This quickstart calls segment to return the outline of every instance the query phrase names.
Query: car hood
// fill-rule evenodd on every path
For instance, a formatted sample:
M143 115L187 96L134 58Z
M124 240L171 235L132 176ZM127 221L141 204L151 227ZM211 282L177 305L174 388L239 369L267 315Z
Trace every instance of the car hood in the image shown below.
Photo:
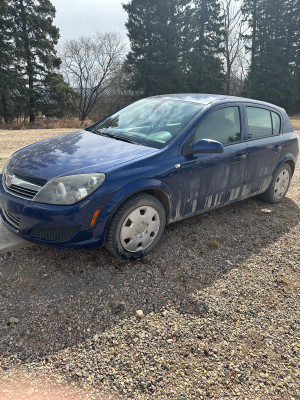
M111 138L100 136L91 132L83 130L63 135L32 144L14 153L10 161L9 170L14 173L28 179L33 179L42 183L58 176L95 172L104 172L115 166L157 151L157 149L133 144Z

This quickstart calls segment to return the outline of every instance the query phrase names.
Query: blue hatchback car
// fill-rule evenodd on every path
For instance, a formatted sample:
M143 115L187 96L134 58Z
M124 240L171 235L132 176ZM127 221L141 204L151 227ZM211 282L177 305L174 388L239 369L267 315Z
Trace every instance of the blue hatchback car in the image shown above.
M32 144L14 153L5 164L0 185L0 209L5 226L26 240L55 247L68 248L104 243L112 253L126 259L139 258L148 253L160 240L166 224L256 195L271 203L279 203L286 195L298 156L298 138L285 111L274 105L249 99L216 95L192 94L177 94L152 97L138 101L104 119L87 129Z

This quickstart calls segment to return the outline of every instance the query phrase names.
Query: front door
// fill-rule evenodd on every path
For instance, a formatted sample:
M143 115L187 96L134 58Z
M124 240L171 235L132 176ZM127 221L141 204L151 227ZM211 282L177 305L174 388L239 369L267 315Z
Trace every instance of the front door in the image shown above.
M227 107L220 106L213 109L206 118L196 129L190 138L187 139L187 143L190 141L194 143L202 139L211 139L219 141L224 145L224 153L220 154L200 154L180 155L181 175L182 200L177 211L178 218L193 214L226 204L239 199L241 196L247 160L247 146L244 140L244 124L241 123L243 114L239 104L233 104Z

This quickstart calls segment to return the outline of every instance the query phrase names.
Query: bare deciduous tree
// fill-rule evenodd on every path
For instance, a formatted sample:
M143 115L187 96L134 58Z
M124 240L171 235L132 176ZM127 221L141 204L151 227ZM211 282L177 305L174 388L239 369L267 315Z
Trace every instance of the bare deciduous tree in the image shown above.
M226 73L226 94L237 94L236 90L236 83L240 80L244 70L245 65L247 62L245 55L245 44L243 36L247 28L243 20L243 17L241 9L241 2L236 0L221 0L221 7L224 19L224 50Z
M120 34L114 33L97 33L92 37L82 37L65 42L61 50L62 68L65 78L78 95L74 101L78 108L79 119L83 122L91 112L101 97L101 94L112 86L121 67L124 55L125 44Z

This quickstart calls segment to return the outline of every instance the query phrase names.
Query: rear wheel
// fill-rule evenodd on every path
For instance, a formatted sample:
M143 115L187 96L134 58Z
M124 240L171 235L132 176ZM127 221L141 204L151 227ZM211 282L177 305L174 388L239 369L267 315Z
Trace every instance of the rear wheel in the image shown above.
M262 200L271 203L278 203L282 201L288 191L292 175L291 168L288 164L283 164L275 174L267 190L263 193L257 196Z
M154 197L145 193L141 193L134 196L128 200L118 209L113 217L107 232L106 246L111 253L125 259L134 259L142 257L152 250L159 241L164 231L166 220L165 210L161 202Z

